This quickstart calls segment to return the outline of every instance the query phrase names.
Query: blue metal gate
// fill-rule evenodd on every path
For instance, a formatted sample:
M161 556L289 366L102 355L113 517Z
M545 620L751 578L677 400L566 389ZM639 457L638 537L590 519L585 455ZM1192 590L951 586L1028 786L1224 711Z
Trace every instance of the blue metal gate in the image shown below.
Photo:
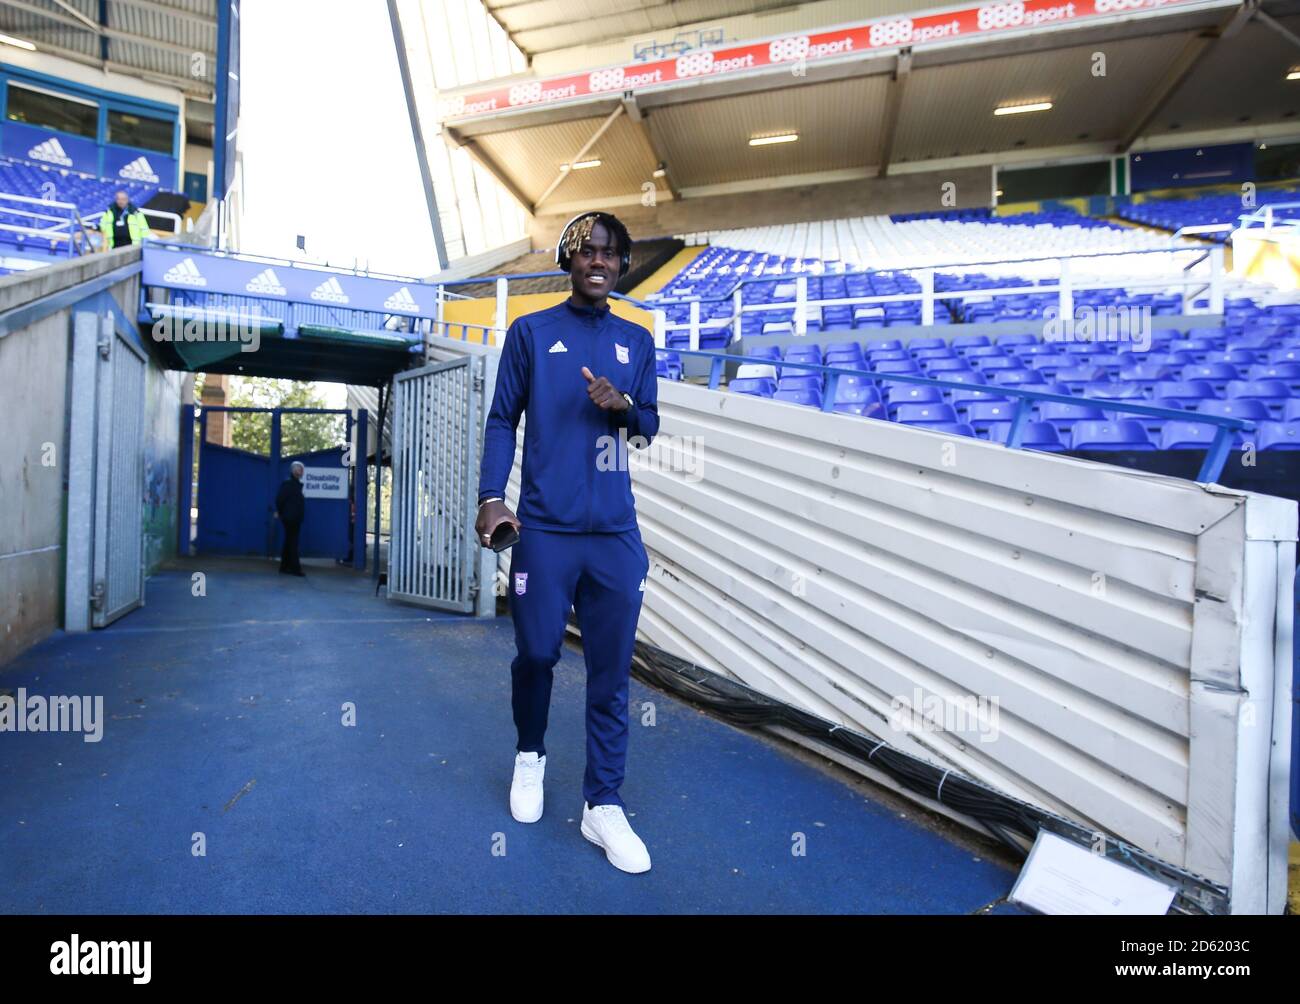
M357 464L356 442L365 448L365 413L356 421L350 411L335 409L274 409L207 407L198 409L199 426L196 552L203 554L276 557L282 548L283 530L274 513L274 499L281 483L290 476L290 467L296 460L305 464L305 512L300 543L300 556L350 561L357 568L365 568L366 470L364 462ZM338 414L346 417L346 434L338 446L308 453L281 455L281 421L284 414ZM270 454L265 455L209 441L209 418L217 413L267 414L270 421Z

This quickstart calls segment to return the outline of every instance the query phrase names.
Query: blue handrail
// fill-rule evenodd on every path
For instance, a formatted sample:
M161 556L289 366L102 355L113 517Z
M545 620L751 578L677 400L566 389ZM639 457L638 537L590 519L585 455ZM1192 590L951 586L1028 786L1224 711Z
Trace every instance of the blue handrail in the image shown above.
M1209 447L1196 481L1207 483L1216 482L1226 464L1234 433L1254 430L1256 426L1253 421L1223 416L1208 415L1148 404L1135 404L1126 399L1119 400L1088 398L1025 389L1024 385L1007 386L969 383L903 374L886 374L862 369L697 350L658 349L658 352L672 352L679 355L711 359L709 388L717 390L720 385L723 365L728 362L745 363L786 367L824 374L827 379L821 411L832 412L834 407L836 386L841 375L866 376L873 385L882 380L936 387L942 389L979 389L1016 398L1017 403L1005 446L1019 449L1032 403L1039 401L1091 406L1099 409L1202 423L1217 426L1217 432Z

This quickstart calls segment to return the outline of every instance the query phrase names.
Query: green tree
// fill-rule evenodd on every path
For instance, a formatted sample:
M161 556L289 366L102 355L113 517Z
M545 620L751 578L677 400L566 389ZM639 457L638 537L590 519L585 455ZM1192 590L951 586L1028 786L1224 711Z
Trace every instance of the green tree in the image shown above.
M233 377L231 381L230 404L236 407L267 408L326 408L327 404L313 383L253 377ZM281 456L292 455L345 445L346 417L340 414L308 415L286 414L281 417ZM232 423L231 442L237 448L266 455L270 452L271 423L269 414L236 415Z

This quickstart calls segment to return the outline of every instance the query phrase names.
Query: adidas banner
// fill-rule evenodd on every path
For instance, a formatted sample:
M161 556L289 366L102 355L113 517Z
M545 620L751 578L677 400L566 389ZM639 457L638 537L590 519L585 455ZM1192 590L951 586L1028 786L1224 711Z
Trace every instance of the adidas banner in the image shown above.
M105 145L103 156L103 176L125 181L173 190L177 188L177 161L173 158L162 154Z
M0 147L4 155L58 169L67 169L92 174L99 174L99 149L95 140L55 133L16 122L5 122ZM57 191L52 196L59 199Z
M412 316L436 317L436 286L417 282L406 282L300 267L288 262L272 264L232 257L206 254L201 251L170 249L147 244L144 249L143 278L145 285L205 291Z

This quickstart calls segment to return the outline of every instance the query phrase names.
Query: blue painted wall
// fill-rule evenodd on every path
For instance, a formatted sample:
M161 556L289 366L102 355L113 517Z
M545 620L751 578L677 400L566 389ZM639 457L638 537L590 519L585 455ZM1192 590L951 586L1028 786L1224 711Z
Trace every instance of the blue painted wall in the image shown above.
M276 490L289 475L290 465L297 459L309 467L339 468L347 479L343 447L275 458L204 441L199 446L197 553L248 556L278 556L282 546L282 526L273 515ZM301 556L346 559L350 553L351 496L340 499L307 498L300 542Z
M1254 146L1251 142L1216 146L1192 147L1174 150L1149 151L1130 155L1131 193L1156 189L1201 186L1251 181L1255 179Z

